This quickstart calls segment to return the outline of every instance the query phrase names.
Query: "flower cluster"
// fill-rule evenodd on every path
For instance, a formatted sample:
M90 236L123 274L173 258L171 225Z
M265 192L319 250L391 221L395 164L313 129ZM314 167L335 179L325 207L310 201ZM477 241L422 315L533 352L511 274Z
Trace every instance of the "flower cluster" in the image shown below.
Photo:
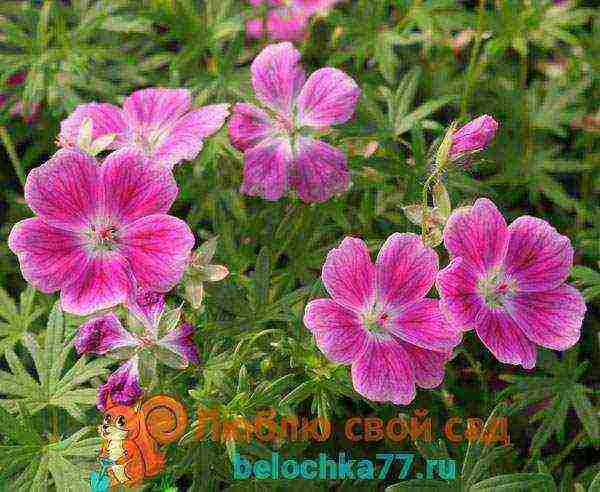
M43 293L59 292L63 310L88 317L76 335L75 346L79 354L107 355L125 361L99 389L98 405L102 410L108 400L130 405L143 394L144 379L156 379L156 361L179 370L200 362L192 325L180 322L181 308L166 310L165 294L182 281L182 292L195 310L203 304L204 282L222 280L230 273L225 266L211 264L217 239L209 240L192 254L195 238L186 222L167 214L178 194L173 167L197 157L205 139L221 129L230 113L228 103L193 108L190 92L184 89L149 88L133 92L120 107L98 102L81 105L61 124L57 153L27 176L24 197L36 216L17 223L10 233L8 245L18 257L24 278ZM565 283L574 259L570 241L542 219L521 217L508 226L495 205L487 198L453 211L441 178L447 166L488 146L499 126L490 115L483 115L456 131L451 127L439 148L434 171L425 183L423 204L404 208L410 219L423 227L423 235L394 233L385 241L374 264L364 241L349 236L327 255L321 278L330 297L310 301L303 319L320 350L333 362L350 365L355 390L372 401L408 404L415 398L416 388L433 388L442 383L446 364L465 331L472 329L499 361L531 368L535 365L537 346L563 351L577 343L586 307L580 292ZM306 77L298 51L289 41L265 47L251 63L252 85L262 108L249 103L235 103L227 128L232 145L244 154L242 193L275 201L293 189L304 203L323 202L347 190L351 180L345 153L318 138L327 130L351 119L362 91L353 79L337 68L323 67ZM334 1L270 0L266 29L273 38L292 39L318 9L329 7ZM450 255L450 264L439 271L439 258L433 247L443 242ZM127 330L113 310L121 303L130 314ZM294 11L296 25L282 24L283 15ZM433 209L427 203L430 183L434 192ZM435 284L441 299L426 297ZM96 156L108 150L103 160Z

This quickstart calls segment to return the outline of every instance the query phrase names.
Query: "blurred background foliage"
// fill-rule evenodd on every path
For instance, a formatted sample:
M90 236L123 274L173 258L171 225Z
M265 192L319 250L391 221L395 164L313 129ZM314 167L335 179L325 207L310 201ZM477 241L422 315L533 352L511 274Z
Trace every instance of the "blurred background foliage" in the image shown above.
M167 473L146 488L158 491L175 484L182 490L377 490L396 482L234 482L229 458L235 450L255 459L277 449L283 456L299 457L350 450L352 456L373 458L377 452L417 452L421 457L450 455L463 465L459 480L446 484L413 481L395 486L394 490L418 490L427 486L456 490L586 490L600 469L600 372L600 144L600 27L597 2L534 0L344 0L326 16L313 17L306 38L297 44L308 72L327 65L341 68L358 81L363 93L354 120L329 132L328 139L348 152L353 184L348 193L327 203L308 206L291 196L274 203L240 195L242 155L229 144L226 128L207 142L198 159L175 169L181 192L172 213L186 220L200 242L218 234L217 262L228 266L232 273L225 282L209 285L202 311L185 310L185 317L198 327L196 341L201 349L202 367L165 375L158 389L179 395L193 412L199 406L217 406L223 415L253 418L259 410L273 405L281 415L323 416L337 423L332 438L323 443L197 442L190 438L171 450ZM192 91L196 105L252 99L249 64L267 41L246 41L244 24L254 11L244 0L132 0L0 1L0 90L5 100L0 109L0 250L0 457L0 490L80 490L99 440L86 434L101 420L93 405L93 392L107 372L101 360L77 363L73 350L57 357L56 343L68 343L81 320L50 312L55 298L27 290L14 257L5 241L14 223L31 215L22 195L26 173L53 155L60 121L79 104L97 100L118 103L135 89L147 86L186 87ZM589 307L579 345L564 355L541 350L537 369L530 372L498 364L471 333L448 366L445 383L433 391L420 391L410 407L371 404L354 393L347 369L330 364L319 352L301 321L306 300L325 294L319 278L324 256L346 235L362 236L375 250L392 231L420 231L403 216L402 207L418 201L436 147L450 122L461 123L486 112L501 122L497 137L482 158L452 170L444 179L455 208L482 196L493 198L509 221L523 214L540 216L571 238L577 255L571 279L585 294ZM488 418L498 403L509 418L510 445L491 448L448 443L448 447L388 441L349 443L343 436L343 421L356 414L388 419L426 407L440 430L449 416ZM42 365L52 368L53 380L46 379ZM13 83L19 73L27 75L22 85ZM73 371L82 371L82 377L70 382ZM176 306L179 291L169 299Z

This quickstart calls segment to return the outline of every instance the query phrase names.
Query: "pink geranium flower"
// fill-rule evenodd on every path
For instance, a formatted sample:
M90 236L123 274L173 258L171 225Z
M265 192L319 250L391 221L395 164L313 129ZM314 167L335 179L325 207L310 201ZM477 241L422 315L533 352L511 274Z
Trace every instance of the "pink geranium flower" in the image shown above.
M257 39L263 36L266 24L267 35L271 40L290 41L300 40L304 37L310 17L318 12L324 12L340 0L249 0L250 4L257 9L266 4L270 7L266 15L266 19L255 19L249 20L246 24L246 31L247 37Z
M451 323L464 329L475 329L480 339L499 361L531 368L535 367L537 345L557 350L565 350L573 346L579 339L582 322L586 308L581 294L565 282L573 262L573 249L568 238L561 235L544 220L527 216L520 217L508 226L493 202L487 199L478 199L473 206L455 210L449 219L444 232L444 242L452 258L451 263L438 274L437 287L441 298L440 307Z
M18 255L23 277L41 292L50 293L60 290L62 309L83 316L124 302L135 284L160 292L167 292L180 280L194 244L194 236L184 221L166 214L176 197L178 190L170 170L154 165L134 149L125 149L110 154L101 166L92 158L76 150L61 150L45 164L29 173L25 187L25 200L38 216L18 222L13 228L8 239L9 248Z
M460 341L460 334L446 323L438 307L438 300L424 297L433 285L438 269L438 256L434 250L424 246L418 235L395 233L389 237L381 249L375 265L371 261L367 247L360 239L346 237L339 247L330 251L323 267L322 280L332 299L315 299L306 306L304 323L314 335L317 346L333 362L350 364L354 387L358 393L373 401L408 404L415 398L416 387L433 388L440 384L444 376L444 366L453 349Z
M351 118L361 91L354 80L339 70L332 68L323 68L315 72L306 80L304 71L299 63L300 54L289 42L268 46L257 56L251 67L252 81L257 97L265 106L266 111L248 103L236 103L229 125L229 133L233 145L244 153L244 178L241 190L247 195L260 196L269 200L277 200L290 188L296 189L301 199L306 202L321 202L348 189L350 179L345 153L311 136L309 132L324 129L332 125L344 123Z
M81 105L65 120L61 122L61 130L57 141L61 147L76 147L80 130L84 121L89 118L92 122L92 141L112 133L115 137L109 148L113 149L128 148L138 149L154 161L170 168L183 161L195 159L203 145L203 139L217 132L223 124L229 113L227 104L218 104L192 109L192 100L189 90L181 89L150 88L136 91L125 99L122 109L111 104L95 102Z

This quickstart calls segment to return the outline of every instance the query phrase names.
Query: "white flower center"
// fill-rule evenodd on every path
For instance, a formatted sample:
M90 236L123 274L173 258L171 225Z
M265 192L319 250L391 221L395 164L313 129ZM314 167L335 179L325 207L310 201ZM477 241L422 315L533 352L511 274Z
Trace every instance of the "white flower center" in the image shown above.
M485 276L480 279L477 285L477 290L484 298L486 305L491 308L499 308L504 307L504 302L506 299L511 297L516 293L517 289L516 283L511 279L507 277L502 269L494 269Z

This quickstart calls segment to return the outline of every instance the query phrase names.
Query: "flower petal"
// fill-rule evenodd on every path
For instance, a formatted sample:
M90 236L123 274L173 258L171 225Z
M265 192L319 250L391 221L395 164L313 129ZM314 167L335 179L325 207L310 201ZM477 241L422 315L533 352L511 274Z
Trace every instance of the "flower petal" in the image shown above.
M127 308L142 324L146 331L156 336L158 332L158 328L165 306L165 296L161 293L145 289L136 284L131 290L125 304Z
M322 270L322 280L328 292L337 303L355 312L361 312L371 307L375 297L375 268L371 260L368 249L362 240L351 237L346 237L337 248L332 249L328 254Z
M358 393L372 401L381 402L391 401L395 404L407 405L413 400L416 394L415 383L415 376L411 361L410 356L399 343L392 340L381 340L369 337L367 346L360 356L352 365L351 371L354 387Z
M105 203L103 214L119 225L130 223L141 217L153 214L161 214L167 212L178 195L178 187L170 171L164 167L153 164L136 149L128 148L111 153L105 160L102 166L102 177L104 188Z
M102 188L100 184L100 168L93 159L80 151L63 149L58 151L49 161L29 173L25 186L25 198L31 209L49 224L65 229L79 231L89 226L97 214L102 198Z
M298 137L298 152L291 184L297 189L299 197L305 202L324 202L334 195L339 194L347 190L350 183L350 175L347 165L346 155L341 151L321 141L305 137Z
M283 43L268 45L256 57L251 66L252 82L257 98L272 109L285 115L290 115L293 104L305 80L304 70L299 64L301 53L288 42Z
M346 309L330 299L316 299L307 304L303 321L306 327L313 333L317 346L331 361L344 364L350 364L360 355L367 342L367 334L362 328L356 313Z
M535 344L528 339L523 332L509 315L501 309L493 310L487 309L481 317L478 324L475 328L478 335L482 342L499 361L507 364L520 365L526 369L531 369L535 366L537 353Z
M141 287L159 292L167 292L180 280L189 258L190 253L195 241L194 237L188 225L178 218L162 214L156 214L140 218L121 230L119 241L119 250L128 260L131 265L135 278Z
M307 28L309 17L304 11L294 6L284 6L279 8L273 9L267 13L266 22L268 37L273 40L290 41L294 41L301 40L304 36Z
M343 72L337 69L326 67L318 70L311 74L301 91L298 98L298 120L300 125L319 128L327 127L332 125L344 123L352 117L361 92L355 81Z
M194 326L187 324L183 324L169 332L159 341L159 345L175 353L189 363L198 364L200 361L198 350L193 340L193 337L195 330Z
M115 251L97 251L90 254L89 258L82 274L72 282L62 288L61 295L61 306L64 311L79 315L88 315L100 310L110 308L125 301L131 286L131 272L126 260L121 254Z
M89 118L92 122L92 141L108 134L116 134L115 139L108 148L118 148L126 143L124 136L127 127L121 109L111 104L94 102L87 104L79 105L71 115L60 123L61 130L57 140L62 147L78 147L78 142L79 134L84 121Z
M463 330L469 330L474 328L487 309L483 298L477 291L477 285L479 273L468 263L459 257L452 260L449 265L437 274L436 286L440 296L440 309L450 323Z
M384 309L389 309L397 311L423 298L431 288L434 283L439 263L437 253L431 248L425 246L418 235L409 233L393 233L386 241L379 252L376 263L377 279L377 299Z
M196 158L203 146L203 139L217 132L223 125L229 114L229 104L216 104L203 107L190 112L179 119L169 131L167 136L154 151L152 155L158 162L170 168L184 160L192 160Z
M408 353L413 366L416 383L419 387L426 389L431 389L440 385L444 379L445 373L445 363L450 358L450 354L446 353L428 350L418 347L409 343L403 343L401 347Z
M541 292L520 292L505 301L505 305L511 316L528 339L537 344L555 350L565 350L576 344L580 337L581 328L586 309L585 303L582 296L578 290L567 284L564 284L552 290Z
M111 312L103 316L91 319L82 325L79 329L74 340L74 346L79 354L89 353L101 355L121 347L131 347L139 345L137 341L131 333L124 328L118 318L114 313Z
M148 132L160 129L169 129L191 107L191 96L189 91L185 89L153 88L148 88L136 91L124 100L123 107L124 116L131 130L141 135L148 135Z
M41 219L36 217L19 221L12 229L8 239L9 248L18 256L23 277L37 289L48 294L54 292L82 274L88 263L83 236L70 231L53 227L47 224Z
M232 116L229 122L228 130L231 142L238 150L244 151L270 136L274 135L275 129L273 122L270 117L266 112L251 104L245 103L239 103L234 106Z
M424 349L447 352L460 343L461 339L461 333L446 321L439 308L439 301L435 299L421 299L413 304L405 307L390 319L390 331L404 341Z
M480 272L484 273L494 267L498 266L505 258L508 245L509 233L504 219L492 201L484 198L479 198L472 207L461 208L454 211L447 222L444 232L444 244L453 257L461 256Z
M244 178L241 188L241 192L250 196L259 196L268 200L277 200L287 191L289 171L292 159L292 150L288 140L280 138L270 138L263 141L258 145L247 150L244 155Z
M514 221L508 228L510 235L507 255L505 261L506 273L509 278L516 280L518 289L522 291L542 291L552 289L562 284L566 280L573 263L573 250L569 238L560 234L549 224L545 221L534 217L523 216Z
M140 386L140 378L138 364L138 356L135 356L120 366L114 373L110 375L106 383L100 386L98 393L97 407L101 411L107 410L107 404L109 396L113 404L131 406L145 393Z

